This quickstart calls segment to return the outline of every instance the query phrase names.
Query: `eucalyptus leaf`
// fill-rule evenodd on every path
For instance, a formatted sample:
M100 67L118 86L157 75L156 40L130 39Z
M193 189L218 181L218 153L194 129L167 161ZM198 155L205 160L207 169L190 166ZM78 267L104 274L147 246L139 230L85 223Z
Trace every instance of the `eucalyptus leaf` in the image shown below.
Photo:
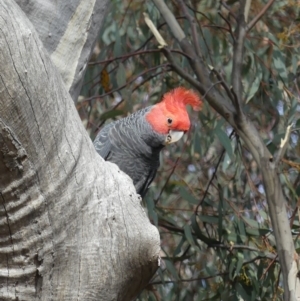
M233 151L231 143L231 141L227 135L220 127L216 127L215 132L216 135L219 139L221 143L225 149L231 159L233 159Z
M120 63L118 68L117 75L117 83L119 87L120 87L126 84L126 71L124 65L121 63Z
M175 280L179 280L178 274L176 269L172 261L171 261L167 259L164 261L167 269L171 274Z
M187 240L191 246L195 246L195 242L193 237L191 229L189 225L185 225L183 229L184 229L184 233Z

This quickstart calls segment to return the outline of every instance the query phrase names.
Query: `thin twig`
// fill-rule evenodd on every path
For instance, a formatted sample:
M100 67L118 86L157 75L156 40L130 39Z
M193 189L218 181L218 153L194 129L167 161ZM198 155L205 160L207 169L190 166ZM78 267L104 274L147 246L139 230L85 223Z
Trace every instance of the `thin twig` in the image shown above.
M97 65L101 64L110 63L121 59L125 59L138 55L149 54L147 53L161 52L161 49L148 49L150 50L145 50L132 52L118 57L114 57L110 59L106 59L106 60L89 63L89 65ZM191 59L192 58L180 50L178 49L170 49L170 52L175 53L181 54L182 55L189 59Z
M237 21L236 38L234 42L233 56L232 77L232 82L233 90L237 97L234 102L234 105L237 111L241 112L241 109L238 109L241 107L242 95L242 68L244 53L244 43L246 32L246 21L245 19L248 14L247 8L248 9L247 0L242 0L244 1L240 1L240 6L239 13Z
M232 93L233 97L232 100L235 107L240 117L241 116L242 116L243 113L242 110L239 100L239 99L233 88L234 87L230 87L231 95Z
M274 260L277 258L277 254L274 254L269 252L265 252L257 248L245 245L234 245L216 244L212 244L211 247L224 249L229 250L246 250L255 252L264 253L264 257L269 259Z
M206 90L203 85L187 72L176 64L174 59L169 49L165 47L165 48L162 49L162 51L170 63L173 70L183 78L196 88L203 94L204 94Z
M103 97L111 94L115 92L119 91L123 89L130 84L135 81L141 76L149 72L159 68L166 68L170 67L170 65L169 63L165 63L165 64L160 65L147 69L139 74L129 81L124 84L125 85L120 86L117 88L106 93L100 95L96 95L86 99L88 101L97 98L103 98Z
M230 89L220 73L214 68L211 70L217 77L217 78L221 83L221 84L225 90L227 94L227 95L230 99L234 99L232 98L234 97Z
M154 201L155 205L157 204L160 199L161 196L166 186L175 170L177 166L179 161L184 153L187 146L187 142L186 142L183 147L181 153L181 154L176 160L174 166L173 166L171 171L166 180L158 196Z
M267 4L265 6L256 16L256 17L251 20L251 22L249 22L246 28L246 31L249 32L253 27L262 17L266 12L272 5L275 1L276 0L269 0Z
M223 2L225 1L220 1L221 5L226 8L231 16L236 20L237 19L236 15L235 15L227 4L228 3Z
M144 12L144 14L143 12L145 22L149 28L159 44L158 48L164 48L162 47L168 46L166 42L161 35L155 26L151 19L150 19L148 14Z
M194 45L196 50L196 53L199 57L201 54L200 45L198 37L197 30L195 24L196 24L195 20L188 10L185 1L181 0L178 0L183 11L190 25L191 29L192 36Z
M244 262L243 265L243 266L254 262L261 259L268 259L273 261L274 260L274 256L275 258L276 263L278 260L278 256L274 254L270 253L267 253L270 255L262 256L264 255L259 255L249 260Z
M198 204L197 205L194 212L196 216L198 213L198 209L200 205L201 205L205 198L208 193L208 191L215 177L219 166L221 162L223 156L225 152L225 149L223 149L223 150L216 165L214 172L207 186L202 198ZM234 134L234 130L233 129L229 137L231 140L232 135Z
M199 203L197 205L194 212L196 216L198 213L198 209L200 205L201 205L205 198L208 193L209 188L216 175L217 171L222 159L225 152L225 150L224 148L220 156L216 166L213 174L207 186L203 196Z
M183 279L163 281L164 282L160 281L151 282L150 284L155 285L166 284L170 283L187 282L197 281L210 279L215 277L228 275L228 272L223 272L225 273L219 273L214 275L203 277L194 278L188 279Z
M162 227L170 231L176 232L178 233L182 233L183 235L184 231L183 229L170 224L162 223L159 219L158 224L158 226Z
M218 15L225 21L228 26L228 30L231 36L233 41L235 41L235 39L232 29L230 22L223 16L221 12L218 12Z
M155 77L160 74L169 71L167 70L162 70L164 71L160 71L150 76L145 79L132 89L132 93L133 92L139 88L142 85L154 77ZM125 99L123 98L110 110L113 111L125 101ZM99 125L98 125L94 131L95 132L97 132L105 122L107 120L102 120ZM100 96L98 97L102 97L104 96Z
M138 51L144 48L150 41L150 39L151 41L153 37L154 39L154 35L153 34L137 49L135 50ZM163 23L157 26L157 28L158 30L162 28L164 26L168 24L165 22L163 22ZM175 18L178 20L182 19L186 19L185 18L184 16L179 16Z
M149 50L144 50L136 51L117 57L115 57L101 61L91 62L88 65L90 66L97 65L101 64L110 63L117 60L129 58L138 55L148 54L150 53L159 52L162 50L158 49L147 49Z
M271 261L266 269L259 280L261 281L263 278L267 273L270 268L274 263L276 260L278 256L277 254L272 261Z
M283 157L286 151L288 145L291 132L293 124L292 126L292 124L288 126L287 127L286 132L284 138L282 139L281 140L280 146L276 156L275 157L275 163L277 166Z
M189 62L192 69L197 77L198 80L195 80L194 77L188 74L184 73L178 73L185 79L198 89L201 94L204 94L205 92L212 84L209 78L209 74L207 68L207 66L201 57L197 56L194 47L190 44L185 35L183 31L175 18L173 14L163 0L153 0L153 1L167 23L171 32L175 38L178 42L183 52L192 58ZM207 95L207 99L211 106L217 111L228 121L234 126L235 124L234 118L235 114L235 109L229 101L216 89L212 89L212 91ZM174 68L173 68L177 73L182 70L176 66L172 64Z

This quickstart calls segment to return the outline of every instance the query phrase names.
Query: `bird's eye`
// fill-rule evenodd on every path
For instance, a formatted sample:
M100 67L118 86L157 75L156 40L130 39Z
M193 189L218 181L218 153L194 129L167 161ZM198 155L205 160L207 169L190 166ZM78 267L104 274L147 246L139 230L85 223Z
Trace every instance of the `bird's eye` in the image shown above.
M170 126L171 125L173 121L170 117L169 119L168 117L167 122Z

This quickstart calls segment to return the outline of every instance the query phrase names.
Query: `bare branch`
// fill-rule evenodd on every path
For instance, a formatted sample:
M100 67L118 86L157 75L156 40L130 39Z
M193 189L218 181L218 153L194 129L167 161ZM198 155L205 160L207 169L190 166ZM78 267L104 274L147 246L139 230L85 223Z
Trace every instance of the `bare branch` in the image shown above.
M143 13L145 21L145 22L148 26L151 31L152 32L156 39L159 44L159 48L163 48L163 47L167 46L167 44L159 32L156 28L152 21L149 17L147 13Z
M259 12L257 16L253 19L249 23L246 28L246 29L248 33L262 17L266 12L272 5L275 1L276 0L269 0L268 2L263 9Z
M194 17L190 14L187 8L185 1L181 0L179 0L179 2L184 13L186 17L190 24L193 41L196 51L197 55L200 56L201 54L200 45L199 43L197 31L196 24Z
M281 141L279 149L277 154L275 158L275 165L278 165L279 161L280 162L284 155L288 145L290 136L292 129L292 124L287 127L284 139L281 139Z
M237 96L238 102L234 104L236 108L241 106L242 98L242 83L241 79L243 58L244 54L244 42L246 31L246 21L245 19L248 14L247 5L247 0L241 0L240 3L240 7L239 14L237 20L236 38L234 41L233 59L232 76L232 86L234 91Z
M172 13L166 5L163 0L153 0L153 1L163 16L167 23L173 35L180 45L184 53L192 59L189 59L190 65L198 79L201 89L199 90L202 94L212 86L213 84L209 78L209 74L208 69L201 57L197 56L193 46L189 43L177 21ZM206 98L210 105L220 113L227 121L234 126L235 122L234 121L235 110L231 103L218 91L214 88L215 89L211 89ZM195 79L193 84L194 86Z
M235 41L235 38L233 34L231 25L229 21L220 13L222 12L218 12L219 16L225 21L228 26L228 30L231 36L233 41Z
M175 60L174 60L170 50L167 48L163 48L162 51L170 63L173 70L175 71L183 78L196 88L203 94L207 93L206 92L206 90L204 86L192 76L190 75L183 69L175 63Z
M166 22L172 30L172 32L176 39L179 41L183 40L186 37L185 34L178 23L176 19L167 6L162 0L156 0L152 1L154 2L160 12L163 16Z
M97 61L88 63L89 66L97 65L106 64L104 68L107 68L108 64L120 60L122 60L123 63L125 60L134 56L141 55L158 52L161 52L161 49L149 49L147 50L142 50L136 51L120 56L109 58L101 61ZM191 58L179 49L170 49L170 52L180 54L190 59L192 59ZM114 68L113 71L115 70ZM99 76L98 74L97 77Z
M245 18L245 22L249 21L248 20L249 13L251 4L251 0L246 0L244 12Z
M90 66L102 64L107 64L118 60L123 59L129 58L134 56L139 55L147 54L155 52L160 52L160 49L148 49L146 50L142 50L129 53L125 54L121 56L110 58L100 61L89 62L88 65Z
M227 84L219 72L214 68L211 70L217 77L217 78L221 83L221 84L225 90L229 98L229 99L233 99L233 96L231 91Z
M211 247L220 248L230 250L247 250L255 252L264 253L265 253L264 256L266 258L268 258L272 260L277 257L277 254L274 254L269 252L265 252L257 248L245 245L235 245L217 244L215 245L211 245Z
M179 25L171 12L166 5L163 0L153 0L168 24L171 32L178 42L183 52L190 57L189 62L191 67L204 89L209 91L206 98L210 105L230 123L251 153L261 169L264 186L269 207L270 215L276 241L276 245L283 276L284 296L284 300L296 300L297 280L297 274L294 268L298 260L295 256L295 249L286 212L286 201L284 197L281 182L277 171L277 167L274 163L272 155L267 148L254 124L242 111L242 94L243 96L241 76L244 51L244 43L247 26L246 22L250 6L250 0L240 0L240 10L237 19L238 24L235 36L232 74L232 83L233 89L230 91L233 95L231 102L221 94L221 92L215 88L209 89L213 84L209 76L208 67L206 63L195 52L194 47L183 34L182 29L178 30Z
M169 280L165 281L156 281L149 283L152 285L157 285L169 283L189 282L196 281L205 280L213 278L220 276L223 276L228 274L228 272L224 272L226 273L219 273L214 275L202 277L193 278L189 279Z
M223 2L225 1L220 1L221 5L228 10L229 14L236 20L237 19L236 15L235 15L227 4L228 3Z
M128 86L130 84L134 82L141 76L142 76L147 73L157 69L160 68L167 68L171 65L169 63L165 63L165 64L160 65L147 69L140 73L129 81L125 83L125 84L114 89L106 93L100 95L96 95L85 99L87 101L89 101L96 98L102 98L105 96L110 95L113 93L121 90Z

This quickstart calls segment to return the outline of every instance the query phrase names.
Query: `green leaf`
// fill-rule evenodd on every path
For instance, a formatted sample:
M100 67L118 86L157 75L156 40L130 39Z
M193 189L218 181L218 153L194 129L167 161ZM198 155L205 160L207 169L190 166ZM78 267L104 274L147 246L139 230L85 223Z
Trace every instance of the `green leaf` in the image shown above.
M202 233L200 229L197 221L197 217L194 215L192 215L191 220L191 225L193 230L196 235L196 237L205 243L209 246L210 245L218 244L219 242L219 241L207 237Z
M226 172L227 169L231 162L229 154L226 152L222 163L222 171L225 172Z
M239 234L244 235L242 236L246 235L245 230L245 225L243 221L241 220L243 219L237 219L236 222L238 228Z
M121 110L111 110L109 111L108 111L100 115L100 120L105 120L119 116L125 113Z
M160 267L157 272L160 279L163 285L165 284L164 275L161 267Z
M187 200L190 203L194 205L197 205L199 202L199 200L197 199L191 194L183 187L181 187L180 186L179 193L183 199Z
M236 243L240 240L240 236L233 232L231 232L226 235L227 240L231 242ZM223 236L225 236L224 234Z
M224 205L222 191L223 193L223 190L220 184L218 184L219 194L218 215L219 213L218 220L218 237L221 242L222 237L223 227L223 207Z
M252 301L251 294L245 290L243 286L238 282L236 282L235 285L235 287L240 296L242 297L244 301Z
M230 291L229 288L225 288L225 289L221 291L220 300L229 300L230 295Z
M235 275L236 276L239 274L241 269L243 265L244 260L244 256L243 253L239 252L237 254L237 262L236 266Z
M248 226L255 228L260 228L260 226L258 222L252 219L245 217L243 217L243 219Z
M174 278L174 279L179 280L179 279L176 268L175 267L171 261L167 259L164 260L164 261L166 265L167 270L169 271Z
M117 75L116 75L118 87L124 86L126 83L126 71L124 65L121 63L120 62L119 67L117 71Z
M186 240L185 236L182 236L182 237L179 243L174 251L173 255L174 257L178 255L181 251L183 245Z
M232 258L232 259L229 266L229 278L230 280L234 280L235 276L236 260L236 258Z
M111 37L114 32L116 31L116 27L117 27L115 22L112 22L104 31L101 37L103 41L106 45L109 45L112 41Z
M218 224L219 220L220 219L216 216L210 216L204 215L200 215L199 218L201 220L204 222L212 224Z
M156 227L158 226L158 217L156 211L155 204L153 200L154 199L148 196L143 200L146 202L148 213L150 218L152 218L153 222Z
M221 128L217 126L214 131L216 135L220 141L223 146L230 157L232 160L233 158L233 151L231 143L231 141L227 135Z
M113 52L115 57L118 57L122 55L123 51L122 47L121 38L119 30L120 30L118 26L117 25L114 32L115 36L115 41L114 48Z
M201 154L201 143L200 136L198 132L195 132L194 137L193 149L193 153L196 153Z
M184 233L187 240L191 246L196 246L191 230L190 226L189 225L185 225L183 229L184 229Z
M282 54L281 50L278 49L277 51L277 49L273 51L273 63L276 70L280 76L283 81L286 82L287 82L288 77L287 73L285 60Z
M261 81L263 76L262 70L260 66L257 66L256 70L255 75L254 81L252 83L248 92L247 93L246 103L247 103L251 100L258 90L260 86Z
M152 292L149 292L149 294L148 301L156 301L156 298Z
M260 236L258 237L264 236L271 232L271 230L269 229L255 229L247 227L246 229L246 233L252 236Z

